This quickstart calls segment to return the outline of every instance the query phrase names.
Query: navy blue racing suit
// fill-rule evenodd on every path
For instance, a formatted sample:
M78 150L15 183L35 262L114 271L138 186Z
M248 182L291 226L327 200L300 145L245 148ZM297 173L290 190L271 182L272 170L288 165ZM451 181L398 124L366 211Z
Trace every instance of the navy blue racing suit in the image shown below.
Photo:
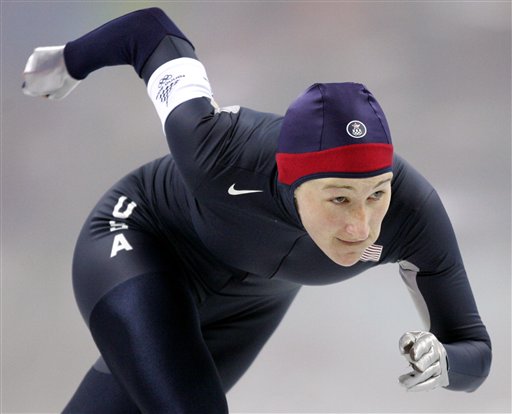
M450 221L434 188L398 154L394 157L391 206L383 221L379 238L352 267L341 267L330 260L314 243L302 225L290 187L278 182L275 156L282 117L245 108L218 109L210 95L186 97L162 118L171 153L133 171L108 190L88 217L78 239L73 263L73 282L78 305L102 356L86 375L64 412L227 413L225 394L244 373L278 325L302 285L324 285L340 282L381 264L395 262L431 332L442 342L448 354L450 390L474 391L490 372L491 342L478 312ZM78 80L102 66L130 63L147 83L160 64L184 57L197 59L189 41L159 9L147 9L117 19L66 46L65 57L70 74ZM172 81L166 91L172 95L176 82Z

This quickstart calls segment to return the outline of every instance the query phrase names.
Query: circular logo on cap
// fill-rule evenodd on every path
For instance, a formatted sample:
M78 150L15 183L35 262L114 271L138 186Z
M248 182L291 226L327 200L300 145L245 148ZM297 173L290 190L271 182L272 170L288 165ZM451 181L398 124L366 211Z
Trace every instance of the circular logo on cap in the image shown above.
M347 124L346 130L349 135L353 138L357 139L362 138L366 135L367 131L366 126L362 122L357 120L353 120Z

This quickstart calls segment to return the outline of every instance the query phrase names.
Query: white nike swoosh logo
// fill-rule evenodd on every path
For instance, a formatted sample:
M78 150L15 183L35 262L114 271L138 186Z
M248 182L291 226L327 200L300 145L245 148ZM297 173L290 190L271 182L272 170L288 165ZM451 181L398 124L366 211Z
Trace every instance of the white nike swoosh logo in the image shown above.
M235 182L228 190L228 194L233 196L242 195L246 194L263 192L263 190L239 190L235 189Z

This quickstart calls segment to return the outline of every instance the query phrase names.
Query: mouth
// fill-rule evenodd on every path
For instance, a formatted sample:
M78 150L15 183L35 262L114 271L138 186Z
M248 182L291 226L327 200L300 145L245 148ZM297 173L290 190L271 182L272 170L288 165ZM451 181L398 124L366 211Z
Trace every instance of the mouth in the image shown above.
M349 241L336 238L340 243L346 246L355 247L360 247L365 245L367 240L367 239L355 241Z

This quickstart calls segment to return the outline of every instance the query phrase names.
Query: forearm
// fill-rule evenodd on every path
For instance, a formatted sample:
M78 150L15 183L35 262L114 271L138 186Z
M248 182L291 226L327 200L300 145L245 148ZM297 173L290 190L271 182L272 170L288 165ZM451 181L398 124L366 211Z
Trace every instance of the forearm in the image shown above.
M491 364L492 354L490 342L478 341L468 341L470 340L448 344L444 344L448 357L448 372L450 383L447 389L471 392L476 390L484 381L489 373Z
M447 214L437 193L432 191L419 212L415 221L417 229L411 236L415 237L406 243L411 254L400 264L400 273L411 293L427 330L431 332L440 341L446 352L449 384L445 388L456 391L474 391L482 384L490 371L491 359L491 343L489 335L479 313L476 303L462 260L453 229Z
M187 57L196 58L192 44L174 23L159 8L151 8L133 12L113 20L77 39L66 44L64 52L65 63L69 73L73 78L81 80L97 69L107 66L128 64L133 66L138 75L147 82L153 71L159 66L167 61L181 57ZM165 47L160 48L161 52L152 57L160 43L165 43Z

